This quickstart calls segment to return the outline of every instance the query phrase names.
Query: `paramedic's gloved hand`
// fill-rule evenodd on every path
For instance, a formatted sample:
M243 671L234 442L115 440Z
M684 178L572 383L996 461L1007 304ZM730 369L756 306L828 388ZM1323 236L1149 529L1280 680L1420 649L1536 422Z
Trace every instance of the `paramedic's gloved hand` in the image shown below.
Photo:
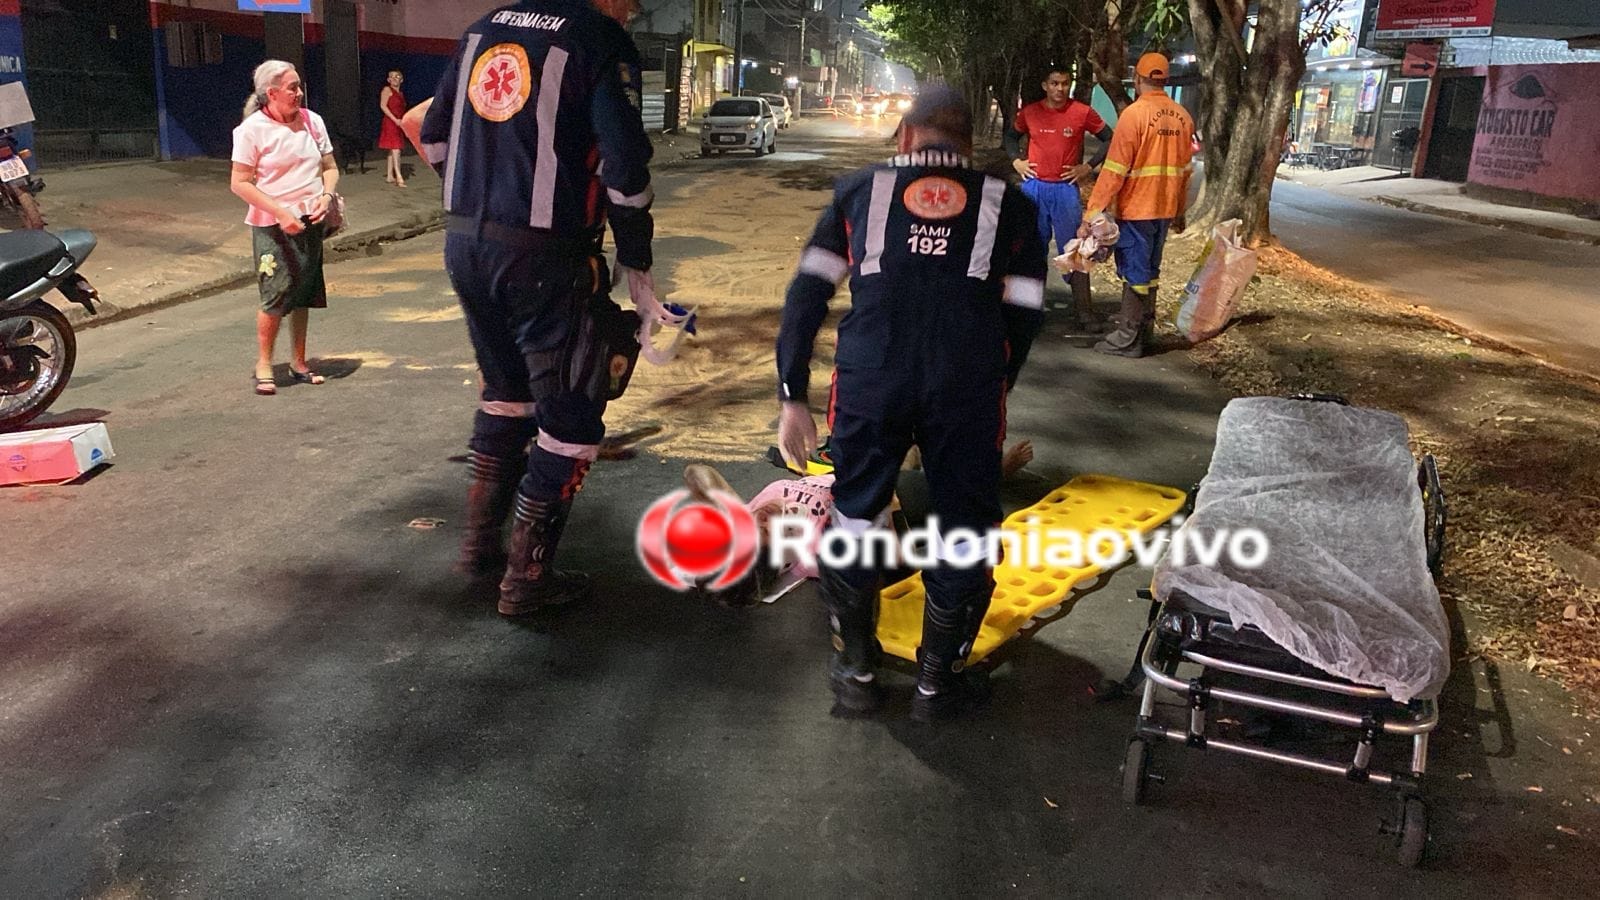
M1079 228L1076 237L1081 240L1090 237L1091 233L1091 217L1086 216Z
M793 469L802 473L806 472L806 462L818 445L817 427L809 408L805 402L787 401L781 403L779 426L779 446L786 463Z
M618 264L616 268L615 282L619 283L626 280L630 297L636 308L643 309L655 309L661 307L657 295L652 273L631 268Z

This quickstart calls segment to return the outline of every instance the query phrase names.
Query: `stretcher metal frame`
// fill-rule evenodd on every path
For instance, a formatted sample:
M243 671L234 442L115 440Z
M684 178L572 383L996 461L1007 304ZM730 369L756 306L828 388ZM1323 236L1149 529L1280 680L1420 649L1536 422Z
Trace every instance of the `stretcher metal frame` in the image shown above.
M1154 744L1170 741L1199 750L1216 750L1392 788L1397 815L1381 831L1394 837L1400 863L1408 868L1421 862L1428 840L1427 809L1423 794L1430 734L1439 722L1437 703L1428 699L1399 704L1383 688L1355 683L1312 669L1280 649L1283 666L1264 665L1254 654L1250 663L1227 659L1222 649L1185 647L1184 632L1193 633L1196 613L1173 603L1156 601L1147 589L1139 594L1152 602L1149 624L1141 640L1136 664L1145 679L1134 733L1128 745L1122 775L1123 799L1132 805L1144 802L1148 782L1162 780L1149 769ZM1357 730L1359 738L1349 761L1312 757L1242 740L1225 740L1208 734L1208 712L1217 701ZM1425 513L1425 539L1429 567L1436 579L1440 575L1447 512L1434 458L1425 455L1417 470ZM1375 746L1383 735L1411 739L1410 769L1386 772L1372 767ZM1157 689L1170 691L1187 700L1189 713L1185 728L1172 728L1156 720ZM1177 672L1183 663L1201 668L1200 674L1185 680ZM1316 701L1291 698L1285 694L1317 696ZM1309 400L1336 400L1328 397L1303 397Z

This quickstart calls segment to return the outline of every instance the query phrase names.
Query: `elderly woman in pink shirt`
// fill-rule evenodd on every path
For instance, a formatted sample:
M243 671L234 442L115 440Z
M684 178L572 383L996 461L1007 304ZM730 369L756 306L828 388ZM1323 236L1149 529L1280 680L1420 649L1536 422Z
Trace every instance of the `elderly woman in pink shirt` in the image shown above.
M250 206L245 220L252 226L254 253L261 293L261 308L257 318L258 356L253 377L256 394L276 394L273 366L274 346L284 315L290 318L292 343L291 374L296 382L322 385L324 378L310 369L305 353L309 309L326 307L323 255L324 221L335 198L339 174L323 118L303 107L304 88L300 77L291 63L271 59L254 70L254 92L246 102L243 122L234 130L231 189Z

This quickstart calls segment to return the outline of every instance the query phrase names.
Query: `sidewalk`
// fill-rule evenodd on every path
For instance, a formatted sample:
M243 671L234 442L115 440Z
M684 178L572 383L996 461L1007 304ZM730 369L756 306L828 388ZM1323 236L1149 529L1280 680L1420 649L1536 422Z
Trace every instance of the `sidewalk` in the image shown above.
M1309 168L1293 169L1281 166L1279 173L1281 178L1341 195L1426 214L1445 217L1555 239L1600 245L1600 222L1567 214L1495 203L1464 195L1461 184L1433 179L1420 179L1371 165L1338 170L1324 171Z
M65 309L75 325L100 324L130 314L248 283L254 278L249 227L244 222L245 204L229 191L229 162L208 159L81 168L44 173L49 187L39 198L50 229L87 228L96 234L100 242L82 272L101 293L100 314L90 318L79 306L50 297ZM349 252L380 242L400 239L425 232L441 222L439 181L431 170L408 159L415 171L404 190L386 184L381 159L370 158L368 173L343 175L339 187L347 202L348 230L330 243L331 253Z
M39 198L50 229L87 228L95 233L100 243L82 272L101 293L100 312L91 318L81 307L52 294L50 300L63 309L76 327L102 324L132 314L248 284L255 278L249 226L244 223L244 204L229 191L229 161L197 159L93 167L44 172L49 187ZM416 157L406 157L407 187L399 190L383 181L383 158L370 155L366 174L345 173L338 186L347 203L348 230L329 243L330 258L357 253L377 244L413 237L442 225L439 178ZM698 138L693 134L652 134L657 168L697 154Z

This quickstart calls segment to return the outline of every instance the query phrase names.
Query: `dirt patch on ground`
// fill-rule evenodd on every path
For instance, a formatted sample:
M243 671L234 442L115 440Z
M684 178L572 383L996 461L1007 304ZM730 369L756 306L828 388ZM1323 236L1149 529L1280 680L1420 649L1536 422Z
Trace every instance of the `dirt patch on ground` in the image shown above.
M691 163L719 169L714 191L678 190L655 204L658 245L678 252L658 252L656 276L666 299L700 312L699 334L683 341L677 360L661 368L641 361L627 394L608 410L607 421L619 433L643 425L660 425L660 431L638 442L660 455L711 461L752 460L752 448L765 448L775 441L777 411L775 345L784 292L819 213L831 196L825 188L836 176L884 155L874 147L830 156L828 180L822 183L813 164L731 157ZM816 345L816 373L832 366L832 340L823 336ZM847 309L847 291L834 301L835 310ZM817 384L813 399L822 398L826 384Z
M1462 649L1554 676L1575 691L1587 712L1600 712L1600 518L1600 384L1550 368L1535 358L1458 329L1430 312L1330 274L1281 249L1263 250L1259 280L1245 296L1233 329L1187 352L1239 395L1279 395L1300 391L1336 392L1359 404L1392 410L1409 420L1418 450L1438 457L1451 513L1442 592L1467 618L1470 647ZM1188 238L1169 243L1162 317L1173 315L1182 282L1194 267L1200 241Z

